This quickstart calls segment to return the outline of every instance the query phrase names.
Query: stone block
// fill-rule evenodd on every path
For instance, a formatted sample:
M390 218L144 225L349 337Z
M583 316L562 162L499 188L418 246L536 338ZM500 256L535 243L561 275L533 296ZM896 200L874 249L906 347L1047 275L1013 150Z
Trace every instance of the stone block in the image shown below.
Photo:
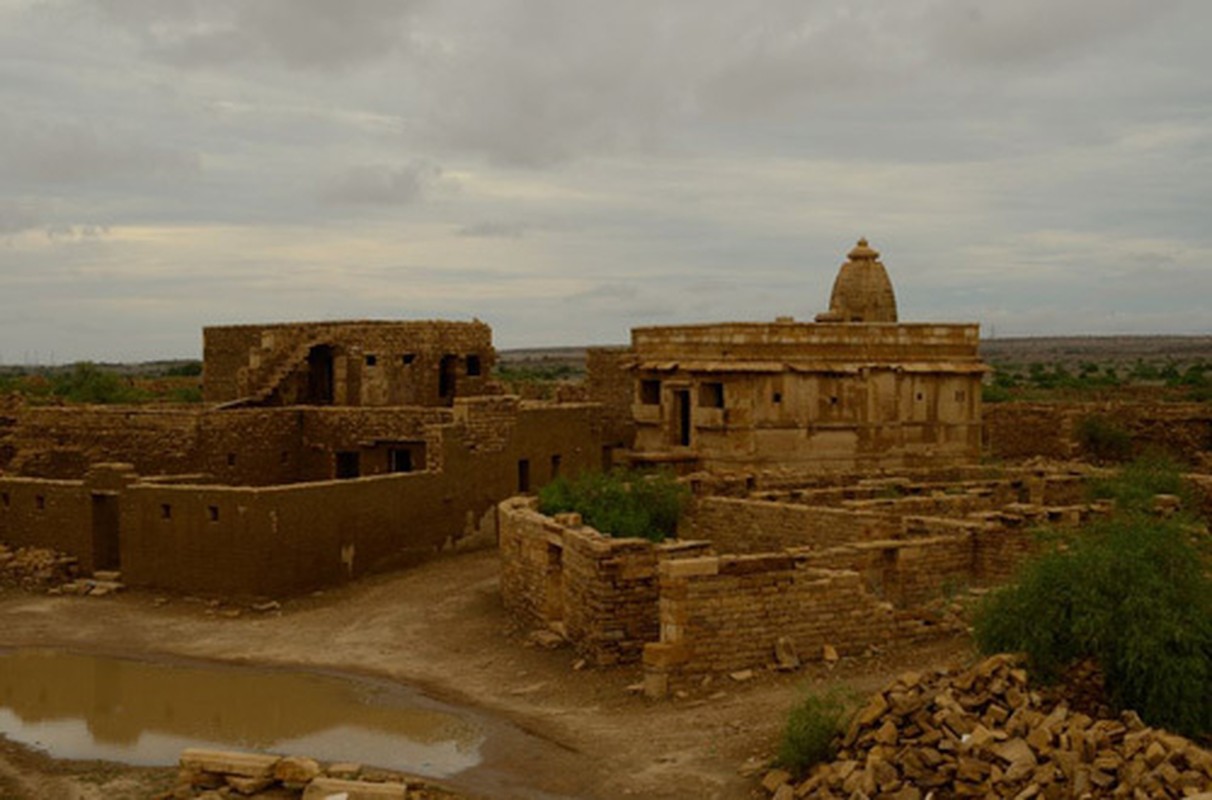
M312 781L303 792L302 800L407 800L407 784L397 782L387 783L373 783L361 781L321 777Z
M208 750L196 748L190 748L182 751L179 762L182 769L193 770L252 778L272 777L273 770L282 757L263 754Z

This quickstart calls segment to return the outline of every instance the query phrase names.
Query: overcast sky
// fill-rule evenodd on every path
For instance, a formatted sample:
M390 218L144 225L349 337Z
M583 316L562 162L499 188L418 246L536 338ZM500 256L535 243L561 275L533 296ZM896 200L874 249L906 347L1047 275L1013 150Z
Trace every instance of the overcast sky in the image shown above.
M0 363L197 357L204 324L348 318L481 318L493 326L498 347L623 342L634 325L812 316L825 308L836 268L861 234L881 251L897 291L902 320L978 321L986 334L1212 333L1212 2L1205 0L350 0L0 0Z

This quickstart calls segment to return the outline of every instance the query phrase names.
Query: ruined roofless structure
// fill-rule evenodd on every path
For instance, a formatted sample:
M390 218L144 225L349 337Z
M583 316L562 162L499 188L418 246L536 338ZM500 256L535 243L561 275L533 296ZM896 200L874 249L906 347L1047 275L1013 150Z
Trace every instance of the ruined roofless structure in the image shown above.
M986 369L978 357L979 326L975 324L899 322L892 284L876 250L861 238L837 273L828 310L809 323L783 317L773 322L724 323L635 328L625 366L635 384L630 415L636 431L631 460L638 464L675 463L682 469L785 468L832 469L960 463L977 459L980 451L981 379Z

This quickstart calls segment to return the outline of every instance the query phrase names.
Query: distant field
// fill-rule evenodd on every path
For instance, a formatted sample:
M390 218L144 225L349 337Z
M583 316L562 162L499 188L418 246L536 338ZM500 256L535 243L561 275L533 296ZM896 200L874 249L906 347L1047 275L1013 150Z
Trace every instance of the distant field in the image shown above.
M1068 367L1075 367L1085 362L1125 364L1138 361L1155 362L1177 361L1182 362L1212 362L1212 336L1116 336L1092 337L1056 337L987 339L981 342L981 353L985 360L997 364L1061 363Z
M988 361L995 363L1027 364L1037 362L1075 367L1084 362L1113 363L1134 363L1138 360L1161 362L1171 360L1183 362L1212 361L1212 336L1073 336L1069 337L1029 337L986 339L981 342L981 354ZM564 365L584 369L586 347L549 347L500 350L500 363L511 366Z

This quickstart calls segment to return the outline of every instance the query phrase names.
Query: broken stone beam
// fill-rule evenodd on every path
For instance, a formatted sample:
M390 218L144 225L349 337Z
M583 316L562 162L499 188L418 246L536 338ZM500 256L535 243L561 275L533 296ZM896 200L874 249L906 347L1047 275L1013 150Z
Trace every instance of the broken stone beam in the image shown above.
M254 778L272 777L274 768L280 760L279 756L259 754L208 750L193 748L182 751L180 758L180 766L185 769Z
M338 796L344 800L407 800L407 786L402 783L374 783L362 781L344 780L321 777L314 780L308 785L303 794L302 800L328 800Z

